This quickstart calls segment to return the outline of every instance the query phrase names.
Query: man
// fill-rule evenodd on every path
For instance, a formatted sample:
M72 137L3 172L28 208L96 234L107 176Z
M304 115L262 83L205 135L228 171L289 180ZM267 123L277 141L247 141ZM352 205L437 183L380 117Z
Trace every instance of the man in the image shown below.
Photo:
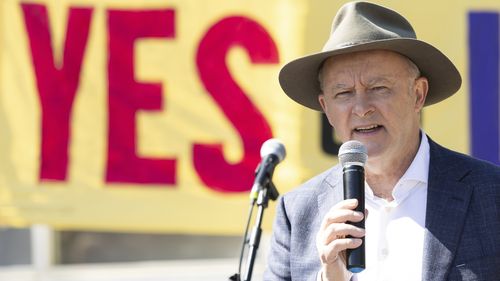
M493 165L446 149L433 142L420 128L419 120L422 108L441 101L452 95L460 88L461 78L453 63L436 48L417 39L413 29L406 19L394 11L371 3L353 2L342 6L334 20L331 34L322 52L295 60L284 66L280 74L280 83L286 94L295 101L311 109L323 111L342 141L359 140L367 147L368 159L365 168L365 192L367 212L366 231L346 223L361 221L366 214L354 211L357 200L343 200L342 168L338 165L312 179L280 199L273 231L268 269L263 277L267 280L500 280L500 168ZM366 270L354 275L346 270L344 250L361 246L361 237L365 237L366 257Z

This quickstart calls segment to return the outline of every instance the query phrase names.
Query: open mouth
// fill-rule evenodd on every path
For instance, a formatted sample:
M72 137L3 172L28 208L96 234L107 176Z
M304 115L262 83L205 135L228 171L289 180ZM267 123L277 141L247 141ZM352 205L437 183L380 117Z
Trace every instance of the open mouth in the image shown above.
M360 133L367 133L374 132L382 128L382 126L380 125L370 125L368 126L360 127L356 127L354 130L355 132Z

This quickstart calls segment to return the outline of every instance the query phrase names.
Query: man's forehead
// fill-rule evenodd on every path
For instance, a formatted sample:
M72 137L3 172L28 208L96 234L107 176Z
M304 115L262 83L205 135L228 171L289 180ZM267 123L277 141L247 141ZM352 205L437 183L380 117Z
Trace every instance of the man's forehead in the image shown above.
M397 78L393 76L387 75L389 76L383 76L382 75L378 76L369 77L366 79L362 79L362 83L368 86L377 84L392 85L397 81ZM332 79L327 84L329 85L328 88L333 90L338 89L349 89L354 87L355 83L354 79L342 79L342 77L332 77Z
M364 80L382 80L384 79L391 80L402 75L408 75L409 63L407 58L395 52L380 50L374 51L366 51L332 56L325 61L322 71L325 79L337 78L333 80L341 80L354 78L356 76L363 76Z
M385 50L372 50L368 51L364 51L356 52L351 53L332 56L325 60L324 67L328 67L328 68L337 66L341 68L351 66L364 65L368 66L374 63L384 63L380 66L402 67L400 66L406 67L407 65L408 58L396 52Z

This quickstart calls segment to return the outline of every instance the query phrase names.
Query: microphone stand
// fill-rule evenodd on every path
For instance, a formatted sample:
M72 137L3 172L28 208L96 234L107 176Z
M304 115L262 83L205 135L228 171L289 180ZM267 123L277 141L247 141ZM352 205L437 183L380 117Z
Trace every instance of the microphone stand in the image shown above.
M251 279L257 251L260 243L262 231L261 225L263 220L264 211L268 206L269 199L274 201L280 196L275 186L271 180L272 174L268 175L262 189L259 192L258 197L256 203L258 207L258 210L254 227L253 228L248 241L249 251L247 261L246 271L243 279L241 280L239 274L235 274L229 278L232 281L251 281ZM246 242L247 237L245 237Z

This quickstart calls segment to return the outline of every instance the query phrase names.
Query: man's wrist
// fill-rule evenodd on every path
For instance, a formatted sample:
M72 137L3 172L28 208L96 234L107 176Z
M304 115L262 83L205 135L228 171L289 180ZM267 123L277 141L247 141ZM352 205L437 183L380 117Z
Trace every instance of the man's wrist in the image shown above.
M352 279L353 274L344 267L346 266L342 263L335 263L332 265L323 265L319 272L318 272L316 280L319 281L348 281Z

